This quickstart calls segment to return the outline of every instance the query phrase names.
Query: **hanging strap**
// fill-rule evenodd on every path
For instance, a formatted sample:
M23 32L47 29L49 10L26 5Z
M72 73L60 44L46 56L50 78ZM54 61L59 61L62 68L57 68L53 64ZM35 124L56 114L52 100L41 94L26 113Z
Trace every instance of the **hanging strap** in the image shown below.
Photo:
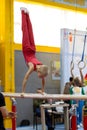
M84 55L86 42L86 34L84 38L84 43L83 48L82 57L80 61L78 62L78 66L81 70L82 69L86 66L86 63L84 61ZM81 66L82 63L82 68Z
M74 60L74 55L75 43L75 37L76 29L74 32L74 36L73 47L72 54L72 58L70 66L71 69L74 69L74 65L73 58Z

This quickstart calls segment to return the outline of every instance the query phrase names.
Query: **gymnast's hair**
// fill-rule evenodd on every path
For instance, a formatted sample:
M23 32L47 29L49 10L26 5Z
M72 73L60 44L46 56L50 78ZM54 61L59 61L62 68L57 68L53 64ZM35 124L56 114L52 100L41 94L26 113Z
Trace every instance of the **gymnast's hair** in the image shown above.
M43 65L40 67L40 71L43 76L47 76L49 72L48 67L47 65Z

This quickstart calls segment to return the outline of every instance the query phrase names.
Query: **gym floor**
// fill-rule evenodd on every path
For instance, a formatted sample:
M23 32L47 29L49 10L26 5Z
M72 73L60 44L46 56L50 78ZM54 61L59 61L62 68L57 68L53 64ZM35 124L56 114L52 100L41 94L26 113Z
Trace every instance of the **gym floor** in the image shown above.
M33 126L28 126L30 127L20 127L16 128L16 130L37 130L35 128L33 129ZM55 130L65 130L64 125L63 124L59 124L55 126ZM38 130L42 130L42 126L40 125L38 125ZM77 130L83 130L83 127L82 127Z

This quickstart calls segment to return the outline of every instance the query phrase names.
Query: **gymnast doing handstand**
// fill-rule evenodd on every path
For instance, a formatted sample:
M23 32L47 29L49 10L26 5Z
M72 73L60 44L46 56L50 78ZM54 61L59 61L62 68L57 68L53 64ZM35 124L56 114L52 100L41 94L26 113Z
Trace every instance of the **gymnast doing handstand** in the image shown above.
M35 55L36 51L36 49L34 39L33 33L32 26L29 15L28 10L25 8L21 8L22 20L22 35L23 33L22 40L22 49L25 61L28 68L28 70L25 75L22 83L22 94L25 92L26 84L29 77L32 72L36 71L38 76L38 77L42 79L42 91L39 92L43 94L44 93L45 79L45 78L48 74L48 66L43 64L37 59Z

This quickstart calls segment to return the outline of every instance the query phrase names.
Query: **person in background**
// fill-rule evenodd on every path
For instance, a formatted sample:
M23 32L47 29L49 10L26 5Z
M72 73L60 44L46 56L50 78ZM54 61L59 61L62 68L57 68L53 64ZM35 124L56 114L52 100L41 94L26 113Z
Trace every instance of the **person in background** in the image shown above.
M9 118L7 117L12 118L16 116L17 115L13 112L9 112L6 107L5 100L5 99L2 93L0 91L0 130L6 130L4 126L4 118Z
M70 81L65 83L64 92L62 93L66 94L70 94L70 88L72 84L73 86L73 77L70 77L69 80Z
M72 84L73 86L73 77L70 77L69 80L69 82L66 82L65 85L63 94L70 94L70 88ZM70 100L65 100L64 102L68 104L69 104L69 108L70 110L71 106Z
M22 49L25 61L28 68L28 69L24 77L22 84L22 96L25 91L26 86L28 79L32 72L37 72L38 77L42 79L42 93L44 93L45 82L45 78L48 74L48 66L43 64L42 63L42 62L37 59L35 55L36 51L36 49L34 39L32 25L30 19L28 10L25 8L21 8L22 20L22 31L23 35L22 40Z
M75 77L73 72L74 68L74 64L71 64L71 69L70 70L72 78L73 76L74 82L74 86L73 84L70 88L70 94L74 94L78 96L79 95L84 95L83 86L84 88L84 80L82 70L83 70L85 66L85 63L83 64L84 66L80 66L82 65L79 63L84 61L80 61L78 64L78 67L80 75L80 80L79 77ZM78 129L79 127L83 126L82 121L82 109L84 105L84 100L78 100L80 101L73 100L72 99L71 104L76 104L76 102L78 106L77 109L77 125Z
M64 91L63 94L70 94L70 83L68 82L66 82L64 87ZM70 100L64 100L65 103L69 104L69 110L71 106L70 104Z
M76 104L77 104L77 128L83 127L82 126L82 110L84 105L84 101L82 100L71 100L71 105ZM77 77L75 78L74 79L74 86L73 84L70 88L70 94L73 95L71 94L76 95L78 96L79 95L83 95L82 83L78 77Z
M74 78L72 77L70 77L69 80L70 86L73 85Z

